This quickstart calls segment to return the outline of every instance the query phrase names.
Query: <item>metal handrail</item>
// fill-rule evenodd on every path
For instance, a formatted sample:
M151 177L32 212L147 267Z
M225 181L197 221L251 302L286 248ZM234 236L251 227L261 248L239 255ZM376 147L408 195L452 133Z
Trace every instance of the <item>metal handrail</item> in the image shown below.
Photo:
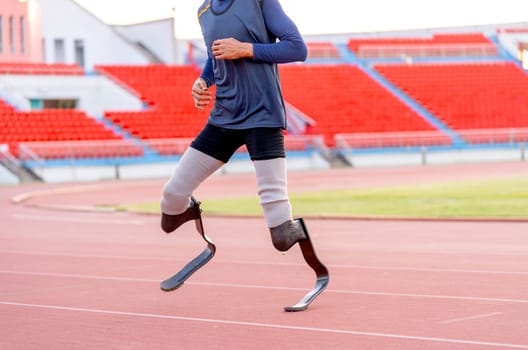
M440 131L406 131L404 132L387 132L365 133L350 133L336 134L334 137L336 147L341 149L360 148L406 147L448 145L452 145L451 139L447 135ZM504 143L511 144L524 143L528 141L528 128L493 128L489 129L472 129L454 130L468 145L474 144L491 143L491 144Z
M451 56L488 56L497 55L498 52L496 46L492 43L485 43L443 44L430 43L432 44L366 44L358 46L358 56L364 58L373 58L396 57L403 55L413 57L423 57L438 56L442 57Z

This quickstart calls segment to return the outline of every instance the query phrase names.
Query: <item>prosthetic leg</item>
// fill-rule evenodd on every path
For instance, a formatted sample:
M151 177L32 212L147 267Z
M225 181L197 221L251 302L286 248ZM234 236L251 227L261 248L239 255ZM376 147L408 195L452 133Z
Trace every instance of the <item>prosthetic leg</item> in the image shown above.
M295 305L285 307L284 311L304 311L313 301L327 286L329 279L327 268L321 263L316 254L303 219L292 219L291 207L287 192L287 182L286 163L285 158L278 158L256 161L253 162L256 171L260 202L266 222L270 230L272 243L277 250L282 251L288 251L294 244L298 242L304 258L307 263L314 271L316 275L316 283L313 289Z
M186 265L178 273L160 283L160 288L164 291L172 291L178 288L194 273L208 262L214 255L216 251L216 247L213 241L205 234L202 221L201 214L200 203L193 197L191 197L191 204L187 210L180 214L176 215L172 215L162 214L162 227L165 232L169 233L173 231L184 223L191 220L195 220L196 229L203 239L206 241L207 245L203 251Z
M184 223L191 220L196 220L201 219L201 211L199 207L200 203L193 199L192 197L191 201L191 205L181 214L171 215L162 213L161 222L161 226L163 230L167 233L171 233L174 231Z
M285 222L277 227L270 228L272 242L275 248L280 251L288 251L294 244L298 242L304 259L307 263L314 271L316 275L316 280L315 285L296 305L283 307L286 312L294 312L306 310L313 301L326 287L329 281L329 274L327 269L318 258L316 254L303 219L299 218Z
M161 289L164 291L170 291L178 288L195 272L204 265L214 256L216 249L214 243L204 232L201 215L200 203L192 196L193 191L198 187L200 183L220 168L224 164L220 161L191 147L189 147L183 155L169 180L165 185L163 189L163 193L160 205L162 210L161 227L166 233L171 233L184 223L191 220L195 220L196 229L206 242L207 246L202 253L192 260L179 272L161 283Z

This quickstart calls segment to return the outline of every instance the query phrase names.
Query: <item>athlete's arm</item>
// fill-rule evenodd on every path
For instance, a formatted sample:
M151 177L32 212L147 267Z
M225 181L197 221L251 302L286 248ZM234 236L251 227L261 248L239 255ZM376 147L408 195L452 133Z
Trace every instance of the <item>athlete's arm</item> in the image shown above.
M214 74L213 70L212 57L208 56L205 64L200 76L206 83L208 87L214 85L215 83Z
M304 61L307 56L307 47L295 23L287 16L278 0L263 0L262 9L264 18L268 31L273 35L278 38L278 42L269 44L253 44L253 58L256 60L274 63L284 63L298 61Z
M192 95L195 107L202 110L212 101L212 95L208 87L214 85L214 75L212 65L212 59L209 55L207 60L200 76L194 81L192 88Z
M228 59L251 58L257 61L261 61L273 63L284 63L298 61L304 61L307 56L307 47L295 23L287 16L278 0L263 0L262 10L265 23L269 32L279 40L273 43L251 43L241 42L233 38L228 38L217 40L212 44L212 53L215 59Z

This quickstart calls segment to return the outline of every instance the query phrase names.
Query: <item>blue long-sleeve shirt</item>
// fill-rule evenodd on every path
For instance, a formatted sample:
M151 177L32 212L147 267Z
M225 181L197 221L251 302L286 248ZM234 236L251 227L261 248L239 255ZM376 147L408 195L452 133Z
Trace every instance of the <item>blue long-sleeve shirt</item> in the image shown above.
M287 16L278 0L262 0L262 14L269 32L279 40L273 43L253 43L253 48L254 60L273 63L286 63L306 60L307 56L307 47L294 22ZM213 58L209 55L203 70L201 76L207 83L209 87L214 84L214 78L212 64ZM231 4L231 0L212 0L212 8L218 13L222 12Z
M245 0L206 0L199 9L198 15L208 53L208 58L201 75L209 87L216 83L216 92L215 105L209 119L210 123L228 128L240 129L258 127L286 127L283 101L276 64L306 60L307 54L306 45L295 24L285 13L278 0ZM214 40L231 37L243 42L253 43L253 59L217 60L212 56L211 47Z

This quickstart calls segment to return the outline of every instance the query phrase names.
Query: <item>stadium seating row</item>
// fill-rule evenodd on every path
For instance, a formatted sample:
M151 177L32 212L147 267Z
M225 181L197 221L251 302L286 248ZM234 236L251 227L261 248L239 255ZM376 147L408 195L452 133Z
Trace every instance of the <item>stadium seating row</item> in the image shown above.
M307 44L308 54L308 58L322 58L327 59L332 58L336 59L341 57L338 49L336 45L330 42L308 42Z
M67 109L50 109L26 112L18 112L4 102L0 102L0 143L7 143L10 148L10 152L15 156L19 156L19 143L26 142L47 141L112 140L123 138L116 134L110 129L106 128L103 124L88 116L84 111Z
M512 62L491 63L453 64L376 65L375 69L453 129L498 128L517 128L528 127L528 75L518 66Z
M53 63L55 64L35 63L13 62L0 62L0 74L22 74L45 75L83 75L85 72L80 66L73 64Z
M414 111L399 100L391 93L371 78L357 66L344 64L340 65L287 65L280 68L281 79L285 99L291 104L315 120L317 124L310 130L312 134L324 135L327 144L333 147L333 135L339 133L433 130L433 127Z
M349 49L357 55L362 58L398 57L403 56L417 57L440 56L497 56L498 52L497 48L483 33L457 33L453 34L435 34L430 37L407 37L353 38L349 40L347 45Z
M200 111L195 108L189 93L191 87L199 72L194 66L176 66L152 65L150 66L96 66L97 70L113 77L137 92L143 101L150 107L146 111L128 112L111 111L105 112L105 117L131 134L141 139L172 138L190 137L195 135L203 126L208 115L207 111Z
M33 155L37 155L39 158L48 160L57 159L101 158L116 157L138 157L144 155L144 148L135 144L133 140L97 140L95 143L93 139L88 141L79 141L73 142L69 141L47 142L21 142L20 147L19 158L23 160L31 160Z
M483 63L455 63L373 64L373 68L390 83L444 124L456 131L461 131L465 139L477 143L487 139L482 133L464 133L466 129L515 128L522 129L528 127L528 75L512 61L496 61ZM306 64L302 65L280 65L280 72L284 97L293 107L315 120L316 124L307 129L310 134L323 136L327 146L335 146L335 134L386 134L375 142L368 138L361 139L367 145L382 144L386 146L397 145L400 141L393 133L417 131L439 134L429 139L435 144L448 145L452 141L415 110L356 64ZM167 139L186 139L195 136L206 121L209 109L202 111L195 110L188 90L200 72L193 66L170 66L158 64L146 66L97 66L96 70L137 94L147 107L142 111L106 111L103 118L120 127L134 137L144 141L161 154L173 154L181 151L180 146L167 145ZM19 142L83 140L125 140L96 120L77 110L53 110L21 112L0 100L0 143L9 143L16 156ZM425 46L429 50L427 54L435 54L437 48L455 48L453 55L460 55L459 48L482 50L473 54L483 56L497 54L495 45L482 33L458 33L409 38L353 38L348 41L348 48L357 54L364 48L385 47L384 55L394 49L394 56L402 50L422 50ZM0 74L85 74L81 68L73 65L54 64L0 63ZM340 58L337 46L330 42L308 42L309 58ZM503 136L492 140L512 140L511 133L504 132ZM142 148L120 153L132 155L142 154ZM522 140L525 134L517 133L514 140ZM424 143L418 136L415 143ZM301 141L299 148L306 147ZM45 153L45 157L56 157Z

